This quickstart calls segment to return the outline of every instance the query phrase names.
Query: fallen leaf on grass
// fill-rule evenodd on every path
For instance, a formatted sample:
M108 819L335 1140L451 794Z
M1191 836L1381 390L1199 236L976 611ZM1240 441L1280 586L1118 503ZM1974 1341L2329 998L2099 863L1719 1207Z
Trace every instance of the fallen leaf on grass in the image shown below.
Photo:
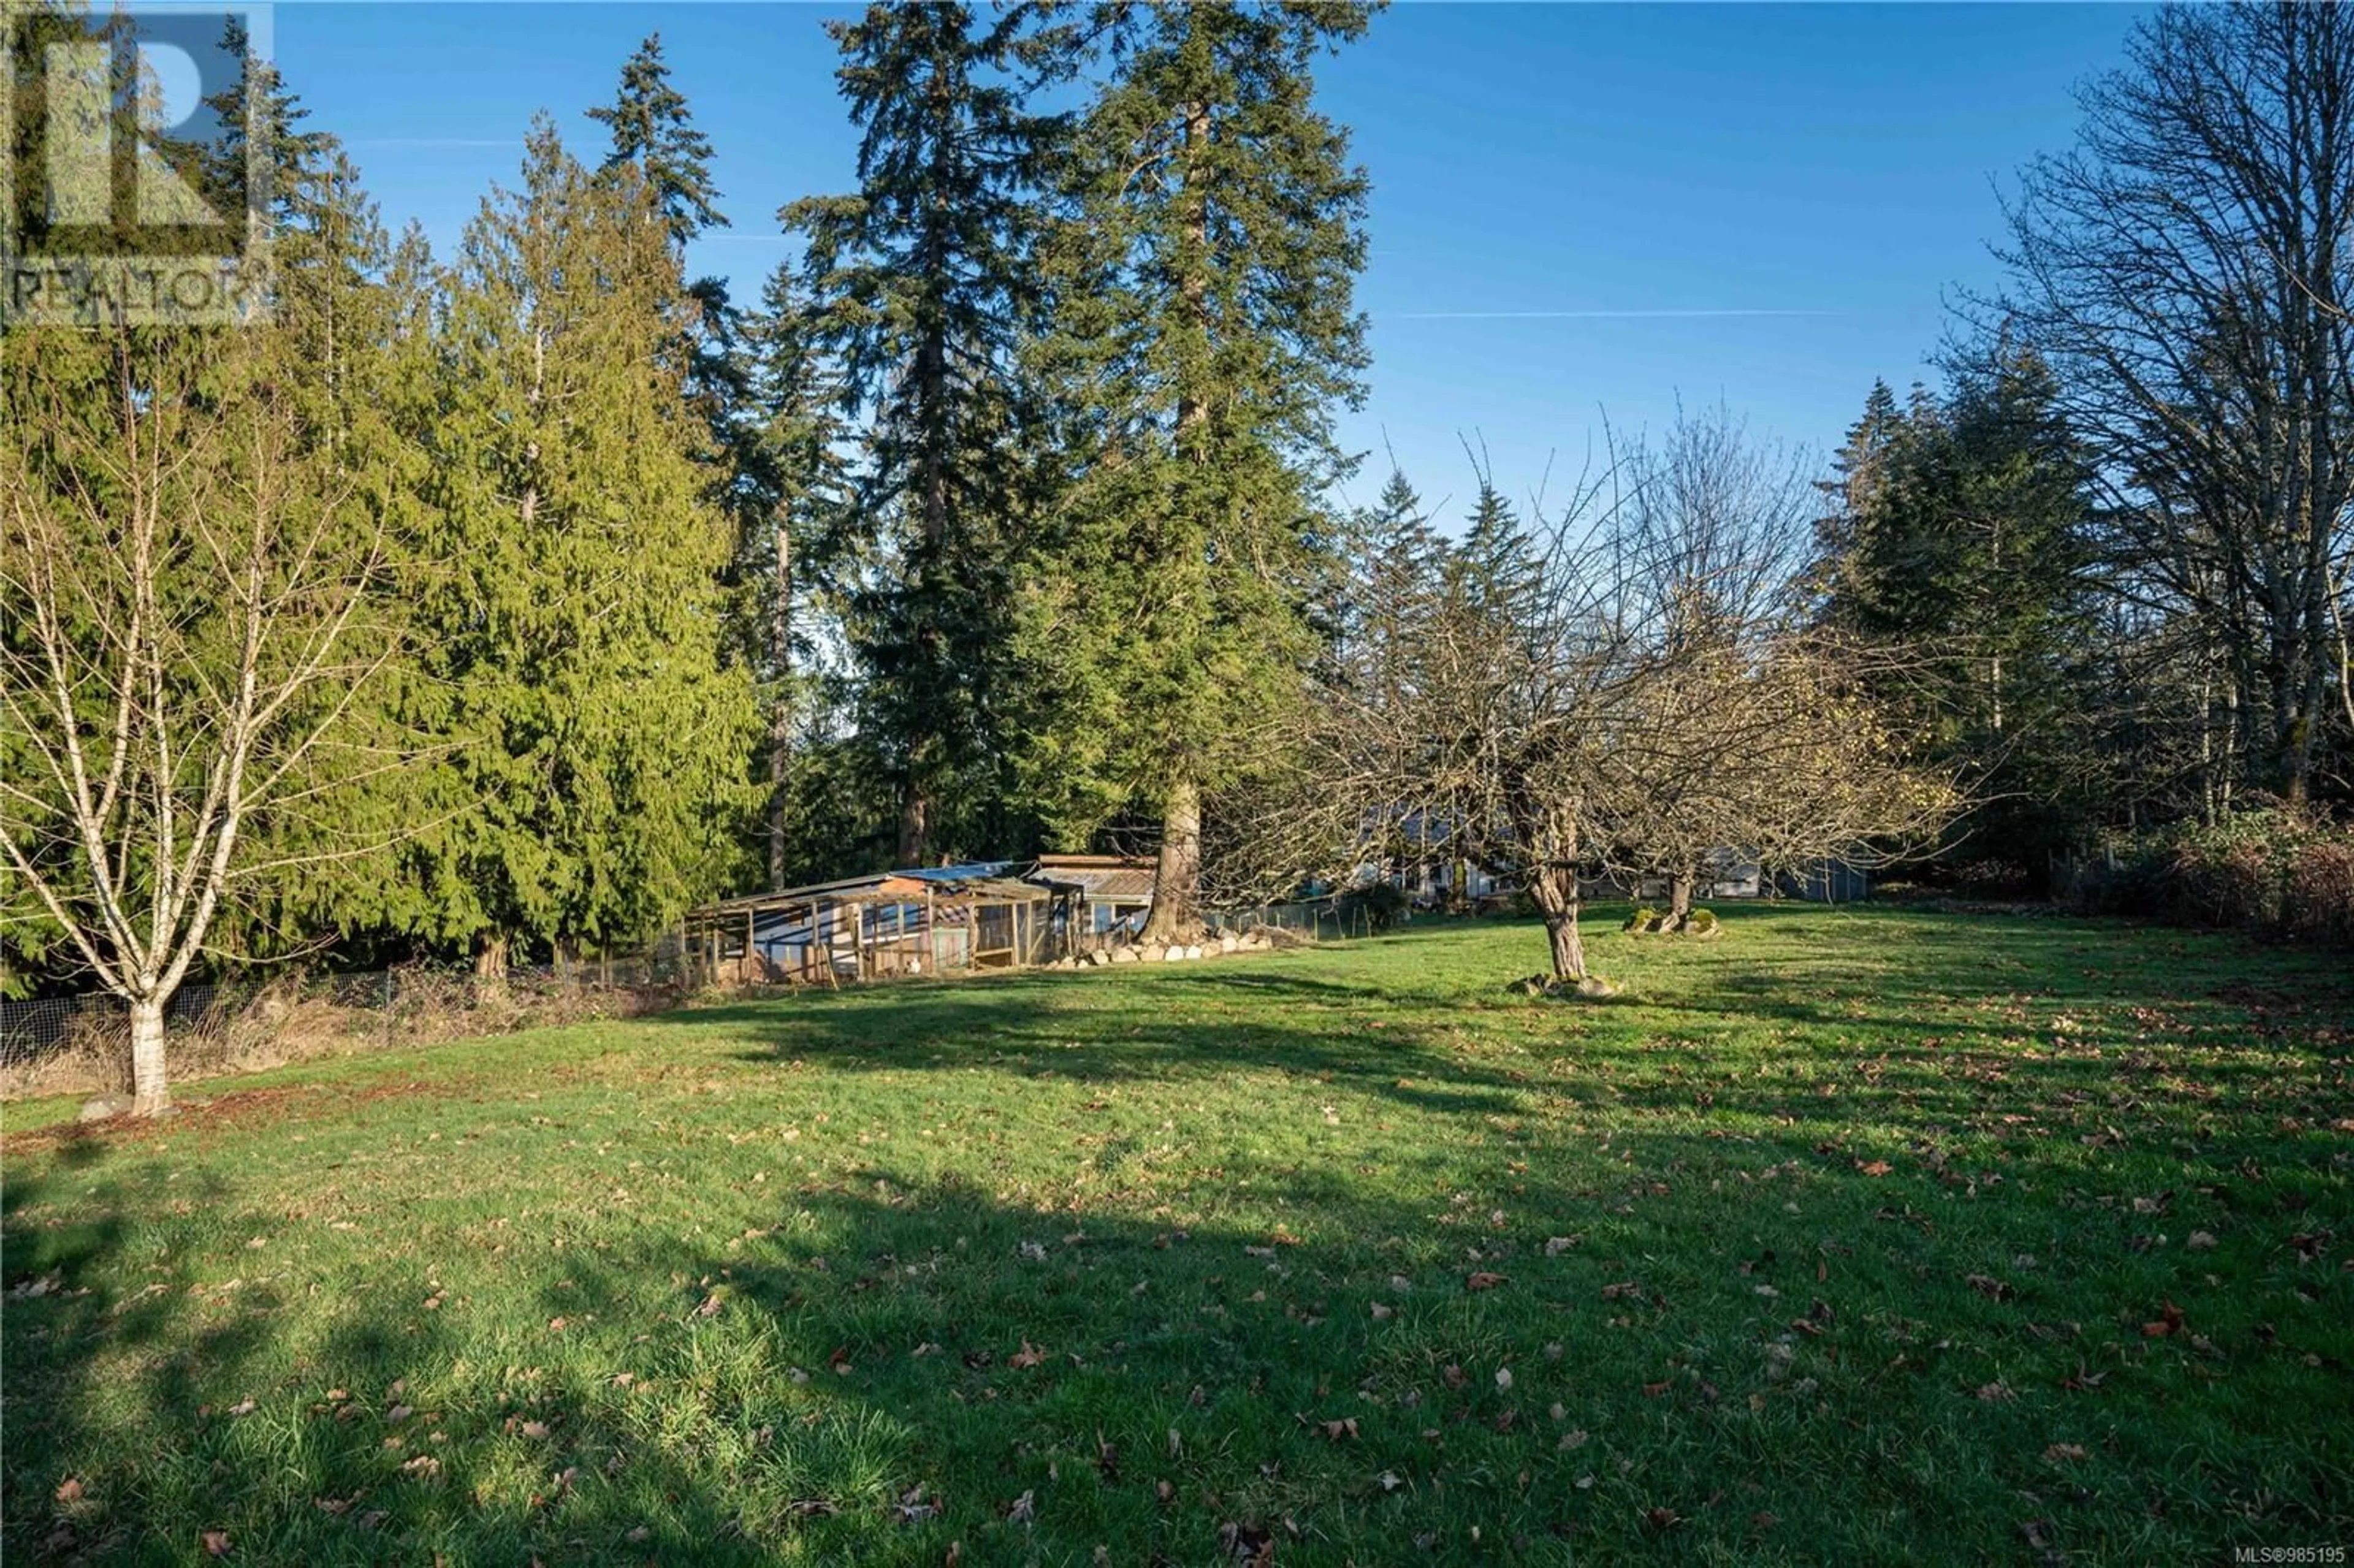
M1007 1359L1009 1367L1024 1371L1041 1365L1048 1359L1046 1353L1034 1347L1025 1338L1022 1342L1021 1350Z
M201 1540L203 1547L207 1555L217 1558L226 1557L230 1553L231 1548L230 1537L228 1531L220 1530L207 1530L201 1532Z
M2047 1446L2042 1455L2043 1459L2049 1463L2056 1463L2081 1461L2086 1457L2086 1450L2080 1445L2056 1442Z
M2218 1245L2216 1236L2211 1233L2203 1231L2193 1231L2187 1239L2187 1246L2193 1250L2207 1250L2214 1248Z
M1376 1301L1370 1304L1371 1317L1375 1320L1385 1320L1395 1316L1395 1309L1383 1303Z
M78 1478L69 1477L60 1483L55 1490L54 1495L57 1501L69 1504L79 1500L83 1495L83 1488Z
M2147 1338L2163 1338L2180 1331L2183 1326L2184 1315L2181 1309L2169 1300L2165 1301L2159 1320L2143 1323L2141 1333Z
M2016 1393L2005 1383L1999 1380L1982 1385L1975 1391L1977 1399L1988 1402L1999 1402L2016 1399Z
M403 1463L400 1467L403 1472L414 1476L428 1477L438 1474L441 1468L440 1459L429 1455L417 1455Z
M1328 1441L1337 1443L1346 1438L1356 1438L1359 1435L1358 1422L1352 1416L1335 1420L1328 1420L1318 1423Z
M1469 1275L1465 1281L1467 1289L1473 1291L1482 1291L1491 1289L1507 1283L1507 1277L1490 1271L1478 1271Z
M1034 1489L1027 1490L1004 1507L1003 1513L1009 1521L1018 1523L1029 1523L1035 1520Z
M1553 1257L1574 1248L1578 1245L1580 1237L1572 1235L1550 1237L1544 1245L1544 1256Z
M1510 1391L1513 1384L1513 1376L1509 1368L1499 1368L1494 1375L1496 1384L1500 1391Z
M1891 1174L1893 1168L1889 1162L1883 1160L1874 1160L1869 1162L1861 1161L1856 1162L1856 1169L1861 1173L1871 1177L1883 1177Z
M1646 1523L1654 1530L1664 1531L1673 1528L1682 1522L1681 1518L1673 1510L1664 1507L1654 1507L1646 1510L1643 1517Z

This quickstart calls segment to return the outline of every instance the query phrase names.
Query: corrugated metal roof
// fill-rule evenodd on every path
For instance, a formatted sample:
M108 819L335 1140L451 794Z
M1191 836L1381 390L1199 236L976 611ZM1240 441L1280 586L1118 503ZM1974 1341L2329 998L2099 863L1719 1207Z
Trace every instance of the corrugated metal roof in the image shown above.
M1048 874L1055 883L1079 886L1087 899L1125 902L1148 901L1153 893L1155 875L1153 871L1125 866L1106 868L1055 866Z
M961 882L1002 876L1015 863L1008 861L997 861L898 870L889 875L935 882Z
M828 898L852 899L883 891L888 882L955 885L960 891L983 886L1007 898L1028 898L1042 895L1041 889L1004 875L1017 863L1002 861L885 871L778 891L740 895L699 906L689 914L705 915L756 908L766 910L789 903Z

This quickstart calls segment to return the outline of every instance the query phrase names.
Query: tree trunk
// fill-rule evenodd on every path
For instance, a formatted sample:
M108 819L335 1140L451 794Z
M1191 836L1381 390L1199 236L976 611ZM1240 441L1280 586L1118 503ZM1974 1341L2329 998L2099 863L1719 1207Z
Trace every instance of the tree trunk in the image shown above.
M1689 870L1673 874L1670 879L1670 904L1666 930L1681 931L1691 914L1697 875Z
M1201 928L1198 904L1200 863L1200 807L1198 788L1190 778L1173 783L1165 800L1163 828L1156 863L1152 906L1140 940L1148 945L1189 944L1198 939Z
M508 934L502 932L484 936L478 949L473 969L478 978L487 980L503 980L506 973L509 941Z
M1585 978L1586 969L1579 922L1580 896L1575 866L1548 864L1539 868L1531 879L1529 890L1545 922L1555 977L1572 982Z
M930 852L929 825L929 802L922 787L911 779L902 786L897 842L897 865L904 868L918 867L926 863Z
M146 1117L161 1116L171 1109L164 1055L164 996L153 996L131 1001L129 1012L133 1088L133 1115Z
M776 568L775 598L771 618L771 664L777 690L770 713L769 769L771 789L768 827L768 875L771 892L784 891L787 837L787 804L785 788L791 764L791 636L790 615L791 573L790 535L782 521L775 524Z

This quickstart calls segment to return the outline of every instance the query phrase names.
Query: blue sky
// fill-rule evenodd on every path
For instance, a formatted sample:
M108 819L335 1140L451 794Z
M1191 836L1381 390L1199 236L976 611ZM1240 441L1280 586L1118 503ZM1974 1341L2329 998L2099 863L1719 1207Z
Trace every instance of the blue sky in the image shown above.
M1985 248L2001 226L1997 192L2034 153L2063 147L2074 132L2073 84L2117 63L2138 9L2120 5L1406 5L1379 16L1367 40L1325 63L1320 90L1372 175L1371 260L1358 299L1372 318L1372 397L1343 426L1352 448L1375 450L1353 493L1378 488L1385 437L1428 498L1458 511L1471 482L1461 439L1482 440L1505 487L1525 497L1552 461L1554 494L1598 441L1604 415L1620 431L1660 427L1684 403L1724 402L1762 435L1823 451L1836 443L1875 376L1901 386L1921 376L1945 329L1944 295L1997 276ZM274 50L317 125L345 137L389 223L417 218L445 254L492 180L512 182L529 116L549 108L585 153L602 145L580 111L609 98L620 61L646 32L659 27L677 82L718 149L716 171L735 228L701 246L693 266L733 276L746 297L786 250L772 217L786 199L850 187L854 145L832 80L834 55L820 24L840 7L757 5L279 5Z

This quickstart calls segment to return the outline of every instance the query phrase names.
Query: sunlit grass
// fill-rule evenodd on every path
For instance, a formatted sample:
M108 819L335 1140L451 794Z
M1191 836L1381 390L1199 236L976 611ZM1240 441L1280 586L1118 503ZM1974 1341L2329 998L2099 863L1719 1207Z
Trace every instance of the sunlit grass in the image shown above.
M811 995L278 1072L152 1132L15 1135L5 1162L5 1545L9 1555L201 1561L215 1542L246 1562L1235 1562L1271 1542L1277 1561L2214 1559L2234 1545L2347 1541L2350 1531L2354 988L2336 963L2212 938L2060 921L1776 908L1738 912L1714 945L1601 938L1595 957L1628 994L1598 1006L1508 999L1502 984L1542 966L1542 934L1517 923L1441 925L1316 953Z

